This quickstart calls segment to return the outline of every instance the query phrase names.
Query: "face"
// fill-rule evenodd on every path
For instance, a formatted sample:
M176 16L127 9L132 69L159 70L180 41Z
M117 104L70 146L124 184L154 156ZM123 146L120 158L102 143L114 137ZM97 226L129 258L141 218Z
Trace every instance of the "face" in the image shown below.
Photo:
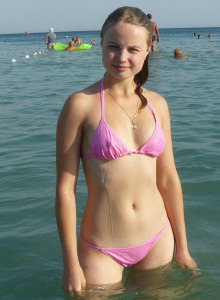
M131 77L140 72L142 68L144 62L148 54L150 49L147 45L147 34L146 30L142 27L130 24L119 23L109 28L107 31L106 31L102 41L102 56L103 64L106 69L106 71L116 78L121 79Z

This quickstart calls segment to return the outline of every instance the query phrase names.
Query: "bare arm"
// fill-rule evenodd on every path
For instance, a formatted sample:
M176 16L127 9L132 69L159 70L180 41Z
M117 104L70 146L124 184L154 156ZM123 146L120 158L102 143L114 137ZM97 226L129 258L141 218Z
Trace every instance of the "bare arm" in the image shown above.
M82 135L82 126L83 114L76 96L71 96L66 102L61 112L57 126L57 144L56 148L57 170L56 201L56 215L57 223L62 249L64 270L63 275L63 288L69 291L80 291L85 284L85 278L79 263L77 252L76 216L76 207L75 198L80 156L80 147Z
M157 24L155 24L155 31L157 35L157 42L161 41L160 40L160 35L159 30Z
M191 269L196 269L196 263L191 257L188 250L187 238L186 234L184 214L184 208L182 191L181 184L176 168L173 154L170 121L169 113L167 103L163 100L160 105L160 111L163 112L162 122L162 126L166 139L166 148L163 154L158 158L157 163L157 182L158 188L163 198L167 213L170 220L174 235L176 247L176 260L181 266L185 266Z

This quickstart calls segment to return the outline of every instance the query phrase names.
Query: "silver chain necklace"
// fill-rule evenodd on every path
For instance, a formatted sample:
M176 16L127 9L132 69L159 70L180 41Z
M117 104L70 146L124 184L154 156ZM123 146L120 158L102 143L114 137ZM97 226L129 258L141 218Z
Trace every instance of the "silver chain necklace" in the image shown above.
M132 130L137 129L137 125L135 124L135 120L137 116L139 108L138 105L138 99L137 102L137 109L135 114L133 118L132 119L129 115L124 109L113 96L114 95L111 95L106 89L107 94L113 98L113 99L116 103L128 117L131 121L131 128L134 129Z

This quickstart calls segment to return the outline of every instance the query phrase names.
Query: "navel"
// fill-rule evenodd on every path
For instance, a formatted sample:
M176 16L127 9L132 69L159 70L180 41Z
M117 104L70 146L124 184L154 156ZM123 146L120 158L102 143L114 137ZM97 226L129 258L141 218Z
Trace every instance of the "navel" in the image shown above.
M132 209L135 210L137 209L137 206L134 202L132 205Z

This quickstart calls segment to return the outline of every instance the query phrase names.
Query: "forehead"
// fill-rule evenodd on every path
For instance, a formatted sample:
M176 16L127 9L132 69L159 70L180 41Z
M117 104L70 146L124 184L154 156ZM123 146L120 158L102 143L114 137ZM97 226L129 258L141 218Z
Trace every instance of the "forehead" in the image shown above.
M146 29L140 26L135 25L131 24L123 23L117 23L109 28L105 33L103 40L107 41L108 40L119 41L123 41L127 40L132 41L138 42L136 41L142 42L146 42L147 34L147 33Z

